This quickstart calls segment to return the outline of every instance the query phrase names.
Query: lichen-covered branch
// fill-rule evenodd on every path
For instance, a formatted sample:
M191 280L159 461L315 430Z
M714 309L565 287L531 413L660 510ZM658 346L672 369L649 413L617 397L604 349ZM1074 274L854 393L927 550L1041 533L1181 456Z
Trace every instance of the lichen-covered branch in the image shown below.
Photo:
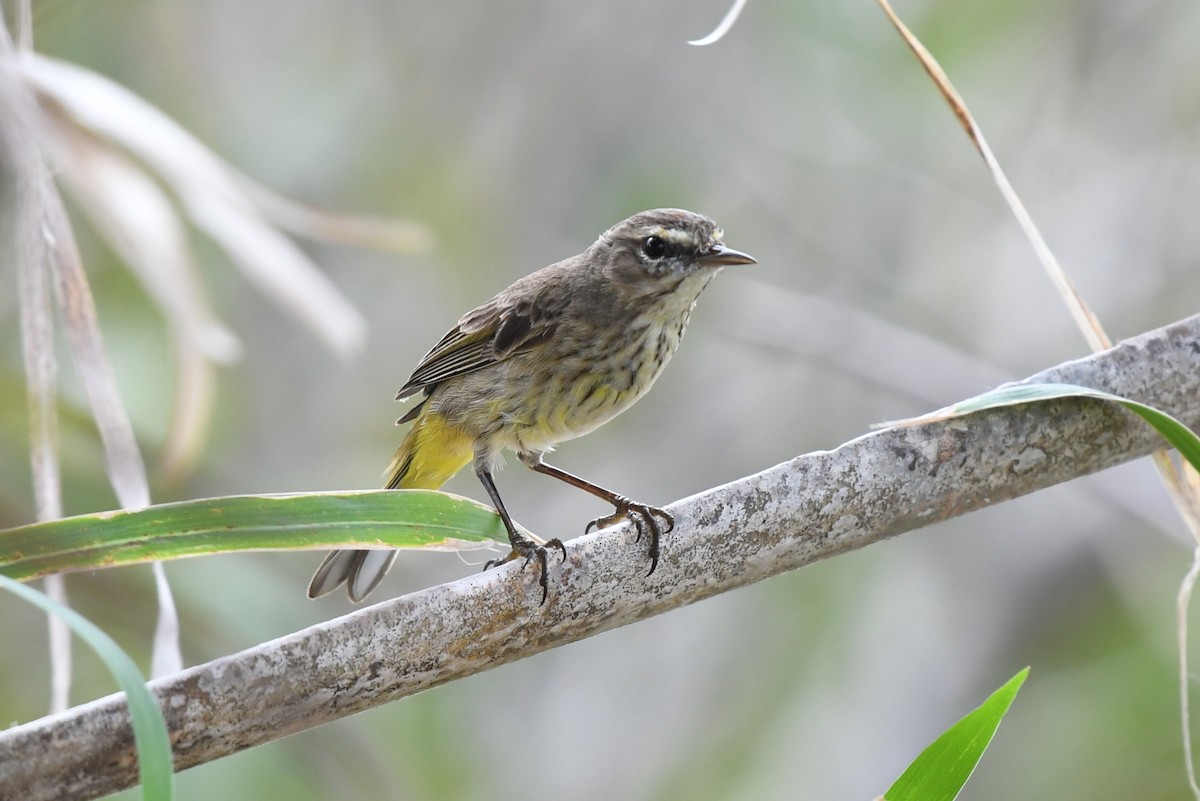
M1145 455L1161 443L1152 429L1119 407L1099 401L1071 400L997 410L945 422L877 431L830 450L812 453L673 504L676 528L665 540L662 560L656 573L646 577L646 554L628 526L572 540L565 565L552 558L552 591L542 606L535 571L517 563L397 598L151 683L164 710L180 770L802 566L821 559ZM0 797L26 799L93 798L134 784L136 760L123 696L115 695L0 733ZM1055 367L1028 379L1032 382L1064 382L1099 388L1156 406L1194 428L1200 425L1200 315L1122 343L1110 351Z

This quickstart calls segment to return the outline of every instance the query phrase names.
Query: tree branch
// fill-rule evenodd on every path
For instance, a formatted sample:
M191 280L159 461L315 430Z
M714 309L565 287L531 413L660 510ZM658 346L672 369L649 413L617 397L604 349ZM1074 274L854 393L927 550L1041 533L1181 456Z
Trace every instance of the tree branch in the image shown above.
M551 594L541 607L534 569L514 564L391 600L150 683L165 713L180 770L736 588L887 537L1056 484L1147 454L1162 443L1151 429L1118 406L1097 401L1073 400L996 410L946 422L876 431L831 450L812 453L672 505L677 527L664 541L663 560L654 575L646 576L647 554L628 525L571 541L565 565L552 558ZM25 799L92 798L130 786L136 782L136 759L123 695L115 695L0 733L0 797ZM1200 319L1199 315L1124 342L1110 351L1055 367L1029 378L1027 382L1064 382L1099 388L1156 406L1194 428L1200 425Z

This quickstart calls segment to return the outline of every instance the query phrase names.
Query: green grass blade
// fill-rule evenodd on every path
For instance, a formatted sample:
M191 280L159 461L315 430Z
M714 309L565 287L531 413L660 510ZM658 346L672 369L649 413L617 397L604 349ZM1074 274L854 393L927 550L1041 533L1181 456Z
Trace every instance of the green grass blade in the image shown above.
M429 490L372 491L233 496L157 505L138 510L92 513L0 531L0 575L25 580L52 573L132 564L197 555L249 550L324 549L343 547L381 547L462 550L508 541L503 525L493 509L466 498Z
M1092 398L1118 403L1138 415L1157 430L1192 466L1200 470L1200 438L1185 425L1173 417L1148 405L1096 389L1071 384L1030 384L1005 386L955 405L942 412L932 415L932 419L944 419L990 409L1033 402L1074 397Z
M953 801L966 783L992 739L999 725L1028 674L1030 668L1025 668L995 692L979 707L962 718L923 751L909 766L885 794L884 801Z
M0 585L25 600L60 618L100 656L124 693L130 713L138 757L139 777L145 801L170 801L173 794L173 758L166 725L160 709L144 683L143 677L131 658L104 632L77 612L56 602L36 590L0 575Z

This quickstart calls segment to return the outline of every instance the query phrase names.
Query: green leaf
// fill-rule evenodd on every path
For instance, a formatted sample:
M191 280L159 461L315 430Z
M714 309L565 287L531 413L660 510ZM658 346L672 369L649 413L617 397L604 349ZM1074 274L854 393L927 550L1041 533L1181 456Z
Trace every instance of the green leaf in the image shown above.
M491 508L470 499L431 490L376 490L372 491L233 496L157 505L141 509L87 514L0 531L0 574L15 579L28 579L53 573L141 563L189 556L247 550L324 549L347 547L382 547L454 550L486 547L495 542L508 542L502 522Z
M1030 384L1005 386L954 405L927 418L918 418L922 422L931 419L946 419L984 410L1033 402L1074 397L1092 398L1118 403L1141 417L1158 431L1193 467L1200 470L1200 438L1185 425L1173 417L1148 405L1103 391L1071 384Z
M909 766L884 796L885 801L952 801L959 793L972 773L1029 672L1028 667L1021 671L995 692L979 707L962 718L923 751Z
M138 758L139 776L145 801L169 801L173 794L173 758L167 728L160 709L145 684L143 677L131 658L104 632L77 612L56 602L39 591L0 575L0 586L61 619L100 656L125 694L131 717Z

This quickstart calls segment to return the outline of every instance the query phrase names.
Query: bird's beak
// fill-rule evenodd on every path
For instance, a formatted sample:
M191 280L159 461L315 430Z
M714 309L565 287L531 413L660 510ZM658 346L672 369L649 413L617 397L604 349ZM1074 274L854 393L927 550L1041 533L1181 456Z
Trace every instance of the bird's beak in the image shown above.
M699 263L706 266L717 266L751 264L756 263L756 259L745 253L733 249L718 243L698 259Z

